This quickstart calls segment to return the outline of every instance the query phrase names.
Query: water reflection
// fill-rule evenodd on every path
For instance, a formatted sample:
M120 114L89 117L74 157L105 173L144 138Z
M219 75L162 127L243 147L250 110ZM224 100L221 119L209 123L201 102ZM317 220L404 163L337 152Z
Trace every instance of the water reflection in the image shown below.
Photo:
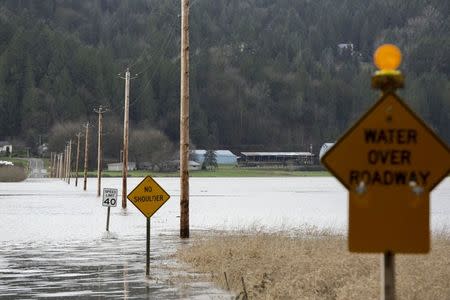
M15 299L34 298L96 298L119 299L149 299L214 298L230 299L224 292L215 289L209 284L200 285L187 283L180 285L174 284L172 279L174 267L177 263L169 257L179 242L175 233L174 236L168 235L152 237L152 254L150 279L145 279L145 239L135 236L128 236L122 239L118 238L109 239L105 238L89 241L81 241L18 243L2 242L0 253L0 298Z

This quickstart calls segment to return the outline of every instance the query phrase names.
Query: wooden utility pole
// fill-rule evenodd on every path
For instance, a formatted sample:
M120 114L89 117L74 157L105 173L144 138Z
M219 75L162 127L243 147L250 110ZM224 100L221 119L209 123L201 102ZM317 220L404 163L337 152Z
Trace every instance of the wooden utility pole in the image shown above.
M60 176L61 180L64 180L64 152L65 151L61 152L60 165Z
M50 178L54 177L53 176L53 152L51 152L50 155Z
M57 173L57 178L62 178L60 177L61 171L60 172L61 167L61 153L58 154L58 158Z
M77 147L76 158L75 175L75 186L77 186L78 182L78 174L79 162L80 146L80 142L81 132L80 132L76 134L77 138Z
M63 176L64 164L63 165L64 159L64 151L60 153L60 172L59 177L62 181L63 180Z
M60 164L60 179L64 181L64 169L65 155L64 157L65 153L65 146L64 149L61 153Z
M98 183L97 188L97 196L100 197L101 193L101 182L102 162L102 129L103 113L107 112L106 111L102 106L103 105L99 105L99 108L94 110L98 115L98 145L97 166L97 179Z
M71 167L72 147L72 140L69 140L68 151L68 155L67 162L68 160L67 167L68 167L67 172L67 183L70 184L71 174Z
M56 177L55 173L56 169L56 154L55 152L51 152L53 153L52 159L52 163L51 176L52 178Z
M55 170L54 177L57 178L59 177L59 153L55 153L56 158L55 159Z
M63 178L64 176L64 181L66 181L67 183L68 177L68 148L68 144L66 144L64 154L64 173Z
M127 68L125 78L125 96L124 115L124 119L123 152L123 156L122 185L122 209L126 209L127 191L127 187L128 165L128 143L129 137L128 139L129 125L129 99L130 79L130 75L129 68Z
M54 164L53 177L56 178L58 177L57 172L58 174L58 163L59 155L56 151L54 154Z
M181 5L181 76L180 83L181 81L180 110L180 190L180 238L189 238L189 174L188 170L189 148L189 0L182 0Z
M88 157L89 139L89 122L88 122L84 125L85 129L85 145L84 164L84 183L83 190L86 191L87 185L87 177L88 161Z

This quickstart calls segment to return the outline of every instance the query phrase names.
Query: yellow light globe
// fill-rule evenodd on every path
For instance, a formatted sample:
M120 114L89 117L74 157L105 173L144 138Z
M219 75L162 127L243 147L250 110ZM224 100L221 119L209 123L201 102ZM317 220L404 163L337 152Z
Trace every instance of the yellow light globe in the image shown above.
M381 70L396 70L400 64L402 59L402 55L400 49L396 46L392 44L385 44L379 47L378 47L374 54L374 62L377 67Z

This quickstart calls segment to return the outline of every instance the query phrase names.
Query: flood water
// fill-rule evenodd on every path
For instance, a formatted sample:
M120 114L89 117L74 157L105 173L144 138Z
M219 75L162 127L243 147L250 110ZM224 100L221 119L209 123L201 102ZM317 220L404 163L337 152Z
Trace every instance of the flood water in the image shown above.
M106 209L96 195L96 178L88 179L88 191L82 191L82 182L75 188L73 179L70 185L57 179L32 179L19 183L0 183L0 298L9 299L84 298L107 299L231 299L227 292L214 288L211 283L180 282L177 278L191 271L180 265L171 256L182 243L189 243L178 238L179 215L179 178L154 178L172 197L151 219L151 268L149 280L145 276L145 218L130 202L125 212L119 207L111 209L110 233L106 233ZM271 230L297 228L305 225L345 232L347 224L347 192L333 177L313 177L291 178L190 178L190 221L192 230L231 230L256 227ZM431 227L434 232L450 229L450 179L446 178L431 195ZM103 179L102 187L118 188L120 196L121 178ZM140 182L143 178L128 178L128 193Z

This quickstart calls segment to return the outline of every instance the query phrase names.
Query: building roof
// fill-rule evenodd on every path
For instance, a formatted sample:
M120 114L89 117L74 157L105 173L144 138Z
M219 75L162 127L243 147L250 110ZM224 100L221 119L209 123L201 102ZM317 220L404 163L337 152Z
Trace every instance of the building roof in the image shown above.
M230 150L214 150L216 156L229 156L236 157L235 153L234 155ZM190 151L194 154L199 155L205 155L205 154L207 150L201 149L196 149L198 150L194 150Z
M315 155L310 152L240 152L245 156L313 156Z
M7 146L7 145L11 145L11 143L7 141L0 141L0 147Z
M321 147L319 154L319 158L321 159L324 154L334 145L334 143L328 142L326 143L324 143Z
M123 162L116 162L114 163L108 163L107 166L112 166L110 167L115 166L122 166L123 164ZM134 165L137 163L135 162L128 162L128 165Z

